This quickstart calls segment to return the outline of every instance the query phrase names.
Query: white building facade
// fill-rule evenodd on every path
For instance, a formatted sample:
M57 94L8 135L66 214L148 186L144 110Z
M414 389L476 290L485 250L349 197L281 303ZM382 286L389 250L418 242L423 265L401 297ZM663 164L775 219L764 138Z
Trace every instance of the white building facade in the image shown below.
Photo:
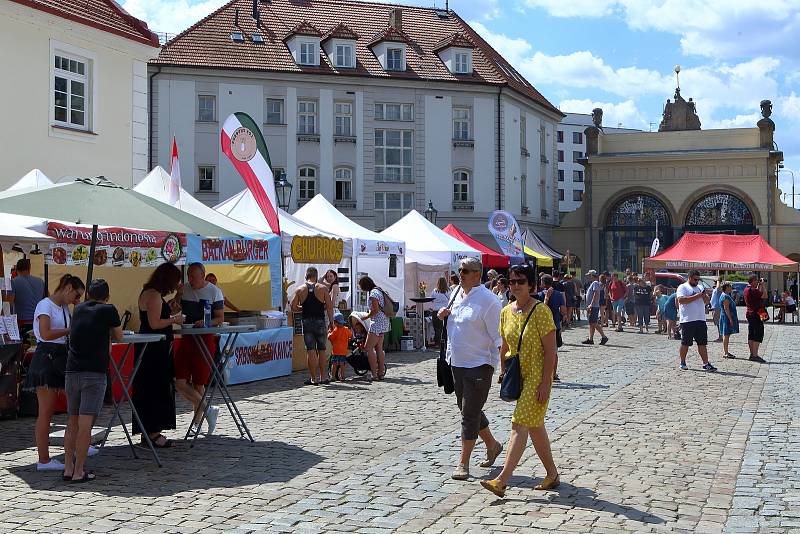
M555 154L556 126L562 115L550 104L508 84L478 82L476 67L503 60L453 14L434 10L352 2L349 8L375 12L368 23L378 24L379 34L371 38L353 17L325 32L306 19L296 24L277 46L293 63L276 70L269 67L245 70L216 66L200 68L177 60L170 49L201 35L208 21L225 20L235 2L171 41L150 67L154 105L151 120L151 165L169 166L172 135L178 139L185 188L196 192L198 198L212 205L239 192L246 186L220 149L219 132L222 121L232 112L247 112L263 129L274 172L284 171L293 188L290 212L320 193L359 224L381 231L413 208L423 212L430 202L438 210L440 226L451 222L471 233L487 234L487 216L497 208L506 209L548 237L558 221ZM290 3L276 0L258 28L250 17L234 19L242 29L242 42L231 39L220 45L224 50L240 51L279 22L268 17L289 16ZM409 25L422 19L446 24L435 44L426 44L437 62L436 76L409 75L424 71L415 58L415 50L423 45L414 35L432 27ZM504 62L517 87L533 88ZM315 14L310 10L301 15L310 18Z
M65 175L91 177L103 175L121 185L130 186L147 174L148 124L147 62L158 50L158 40L145 23L131 16L111 0L91 0L79 2L64 0L11 0L0 3L0 40L6 83L0 84L0 100L9 103L4 110L6 125L0 132L0 190L4 189L32 169L37 167L54 180Z
M579 208L582 202L585 189L585 168L577 161L585 157L586 151L585 129L593 125L591 114L567 113L558 126L556 135L557 151L557 173L558 203L560 212L570 212ZM617 133L634 132L639 130L620 128L603 128L605 133Z

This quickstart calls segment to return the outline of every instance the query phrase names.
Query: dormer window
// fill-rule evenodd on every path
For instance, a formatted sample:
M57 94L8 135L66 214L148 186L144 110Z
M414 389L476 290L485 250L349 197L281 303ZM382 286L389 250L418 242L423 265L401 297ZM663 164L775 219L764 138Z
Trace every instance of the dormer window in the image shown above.
M299 55L299 63L305 65L316 65L317 63L318 55L316 45L316 43L312 42L305 42L301 41L299 45L300 54Z
M386 70L397 71L401 71L405 70L403 54L404 51L403 48L395 47L387 47L386 54Z
M339 68L351 68L355 67L354 54L354 46L351 44L337 44L335 47L335 66Z
M298 65L311 66L318 66L320 63L320 55L319 51L321 35L318 29L308 22L304 20L290 32L284 39L295 61Z
M473 69L472 64L472 60L474 45L466 36L460 33L456 33L439 42L434 46L434 50L450 72L454 74L465 75L472 74Z

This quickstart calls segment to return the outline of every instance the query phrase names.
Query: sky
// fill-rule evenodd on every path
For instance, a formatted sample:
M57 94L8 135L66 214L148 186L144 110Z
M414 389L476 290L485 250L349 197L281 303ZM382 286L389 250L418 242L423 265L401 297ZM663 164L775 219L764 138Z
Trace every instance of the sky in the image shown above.
M776 125L775 142L785 155L785 169L780 172L779 185L791 206L792 172L797 172L796 205L800 208L800 0L451 0L449 5L508 60L543 94L564 112L590 113L595 106L604 109L604 125L656 131L665 101L673 95L676 84L675 65L681 65L680 82L682 96L694 98L703 129L741 127L753 127L760 118L759 101L770 98ZM148 23L153 31L177 33L223 4L228 0L121 0L123 7ZM444 0L402 0L403 4L444 7Z

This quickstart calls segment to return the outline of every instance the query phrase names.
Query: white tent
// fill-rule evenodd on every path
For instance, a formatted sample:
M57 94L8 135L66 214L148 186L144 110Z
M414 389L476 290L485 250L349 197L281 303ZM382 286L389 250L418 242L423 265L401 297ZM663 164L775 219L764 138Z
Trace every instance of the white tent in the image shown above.
M17 190L31 188L39 188L43 186L53 185L54 184L40 169L33 169L25 175L6 190Z
M465 257L481 257L481 252L458 240L446 233L430 222L414 209L380 234L392 238L406 238L406 259L407 279L406 294L412 296L417 293L419 282L424 281L428 284L428 293L431 293L439 276L447 276L450 270L456 270L459 260Z
M307 264L295 263L292 259L292 242L296 236L311 237L321 237L329 239L341 239L343 243L342 261L338 264L317 264L313 265L320 271L320 277L330 268L339 273L341 298L348 301L351 294L350 287L353 252L353 239L321 230L279 209L278 211L281 234L284 277L291 281L295 282L295 287L304 281ZM249 189L246 189L214 207L216 211L227 216L240 221L245 221L254 226L268 231L270 227Z
M21 227L38 233L44 235L47 229L47 220L43 218L4 213L2 216L4 228L7 224L16 227ZM54 184L43 172L38 169L33 169L8 188L7 190L37 189Z
M359 276L365 274L369 276L393 298L399 302L401 311L404 305L405 269L404 261L405 245L403 237L393 238L374 232L357 224L339 211L320 194L318 194L295 213L295 217L312 225L324 228L334 233L352 238L355 251L354 256L354 272ZM354 309L366 306L365 295L358 304L354 303ZM396 265L390 267L393 260Z
M37 245L46 245L55 240L51 237L27 228L7 223L3 220L0 224L0 246L4 251L9 251L15 246L21 246L25 252Z

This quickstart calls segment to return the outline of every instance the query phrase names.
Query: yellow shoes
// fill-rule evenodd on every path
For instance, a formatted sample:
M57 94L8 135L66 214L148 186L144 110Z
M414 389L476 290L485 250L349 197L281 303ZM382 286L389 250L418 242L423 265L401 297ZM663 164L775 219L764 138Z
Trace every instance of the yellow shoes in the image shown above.
M536 490L549 490L557 488L560 484L560 476L557 474L554 478L546 477L540 484L535 487Z
M504 497L507 486L503 484L497 479L491 480L480 480L481 485L488 490L500 498Z

